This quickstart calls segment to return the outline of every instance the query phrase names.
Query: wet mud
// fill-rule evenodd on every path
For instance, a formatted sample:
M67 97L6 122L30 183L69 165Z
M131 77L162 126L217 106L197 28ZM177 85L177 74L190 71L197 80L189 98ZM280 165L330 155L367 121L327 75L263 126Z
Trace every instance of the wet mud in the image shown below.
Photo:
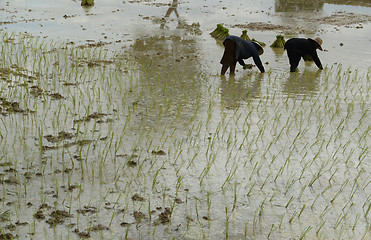
M258 238L281 239L366 239L370 238L371 190L369 142L370 138L370 52L366 50L370 42L371 7L367 1L290 1L282 0L258 2L222 1L190 2L176 1L119 1L95 2L94 7L81 7L79 1L61 1L47 7L42 1L19 1L0 3L0 50L0 223L0 239L142 239L253 239ZM262 75L250 61L248 69L239 68L235 76L219 76L220 66L219 61L223 51L222 41L211 37L210 32L220 23L228 27L231 34L240 35L243 29L251 37L266 43L263 59L267 72ZM312 64L301 64L297 73L290 74L286 52L268 48L279 33L287 38L321 36L324 40L324 52L319 53L326 69L320 71Z

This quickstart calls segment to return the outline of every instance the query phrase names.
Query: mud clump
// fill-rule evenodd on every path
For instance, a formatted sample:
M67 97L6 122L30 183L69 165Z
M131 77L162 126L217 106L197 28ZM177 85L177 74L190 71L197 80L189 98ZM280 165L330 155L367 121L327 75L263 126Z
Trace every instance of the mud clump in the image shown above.
M89 233L90 231L94 232L99 231L108 230L110 229L106 226L101 225L103 224L100 224L96 225L88 229Z
M6 113L27 113L28 111L29 110L25 110L21 109L18 102L12 102L8 101L4 98L0 98L0 112L2 115L6 115ZM2 112L5 111L4 113Z
M74 120L74 123L84 122L88 122L92 120L93 119L101 119L103 117L108 115L108 114L93 112L95 113L90 114L86 117L84 117L80 119Z
M18 179L14 176L9 176L8 178L3 181L4 180L0 180L0 183L4 183L10 185L19 185L19 183Z
M143 202L145 199L137 194L136 194L132 196L132 200L134 201L138 201Z
M42 150L45 151L49 150L53 150L57 149L61 147L65 148L69 148L76 145L82 147L82 146L91 144L94 141L92 140L86 139L82 139L82 140L71 142L63 144L63 146L42 146Z
M78 209L77 212L84 215L88 214L92 214L97 213L97 209L96 207L88 206L84 206L84 208L82 209Z
M50 218L45 222L47 223L52 227L59 224L63 224L64 223L66 218L69 218L74 216L66 211L62 210L57 210L55 211L54 211L50 214Z
M85 231L81 232L80 231L79 229L75 229L74 232L75 233L81 238L89 238L91 237L90 233Z
M62 141L62 140L71 139L75 136L74 134L62 131L58 133L58 136L47 135L43 137L46 139L50 142L55 143Z
M146 218L144 214L142 212L138 211L134 211L133 215L135 219L138 223L142 221L141 220Z
M45 219L45 210L47 210L51 208L48 204L44 203L41 206L40 204L38 211L34 214L34 218L39 219L37 220Z
M6 240L15 239L18 237L16 236L15 236L10 233L1 233L0 236L0 240Z
M159 151L154 150L153 149L152 154L157 155L166 155L166 153L162 150L157 150Z
M155 224L159 223L164 224L168 224L170 221L171 213L170 208L166 207L164 211L160 213L159 218L155 223Z

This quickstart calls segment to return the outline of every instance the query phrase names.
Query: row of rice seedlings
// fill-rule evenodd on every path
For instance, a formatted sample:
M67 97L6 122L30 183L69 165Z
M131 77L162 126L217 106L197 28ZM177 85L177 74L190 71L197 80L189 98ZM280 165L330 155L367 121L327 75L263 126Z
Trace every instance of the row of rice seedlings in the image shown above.
M332 79L326 75L321 78L325 94L306 96L299 100L280 94L251 99L237 109L221 109L218 100L220 91L206 91L206 97L196 93L196 106L189 108L190 113L185 113L177 106L175 122L168 124L169 119L175 119L166 112L180 102L179 98L171 96L167 89L177 86L174 81L164 82L157 81L158 86L150 85L152 80L143 74L138 80L140 86L123 96L126 101L133 101L120 109L121 99L101 97L126 91L118 86L119 81L105 85L102 81L120 78L113 73L103 73L86 68L81 74L84 82L96 77L100 80L93 83L82 84L80 92L69 92L68 99L74 97L76 104L68 112L82 116L88 116L95 111L94 106L100 108L95 99L115 105L119 112L113 116L124 121L102 130L109 140L99 141L100 135L94 131L100 128L95 121L77 121L74 126L79 139L95 139L89 144L78 146L72 150L66 149L42 153L48 156L48 164L41 164L45 176L40 183L43 188L50 188L59 193L60 186L76 182L80 190L72 190L70 209L81 209L87 200L97 207L96 218L104 219L106 225L117 226L123 218L137 226L126 228L126 235L132 237L145 236L149 228L154 237L163 235L165 231L163 225L154 225L150 209L159 206L171 208L170 224L187 223L180 231L185 237L232 236L241 229L255 237L264 236L278 237L280 232L305 223L303 227L293 232L292 237L304 238L316 235L323 237L329 230L334 224L346 236L352 233L362 237L367 234L366 221L369 210L369 197L364 197L369 187L369 179L364 171L358 170L365 167L366 146L368 133L366 108L349 103L346 116L337 102L348 98L336 97L341 88L327 87ZM56 165L69 166L76 165L66 179L60 179L55 175L51 186L46 173L54 171ZM45 118L33 118L36 128L30 132L37 133L40 142L53 124L44 124ZM116 156L131 149L135 167L131 167ZM83 222L81 216L75 215L79 229L91 228L91 216ZM137 192L149 197L146 204L137 203L130 198ZM54 106L46 103L44 108L38 111L38 116L51 116ZM315 221L306 221L310 215L321 215L324 219L317 225ZM133 211L144 213L143 209L148 209L146 218L135 218ZM360 89L354 98L364 102L364 90ZM51 201L42 189L40 198L44 202ZM72 119L57 130L69 130ZM175 195L183 199L183 204L175 204ZM354 206L355 199L365 202L362 206ZM101 198L96 199L88 193L98 192ZM118 215L117 209L123 207L127 213ZM270 220L266 214L272 211L277 213ZM352 119L344 118L360 110L361 114L356 114ZM344 227L350 222L355 223L351 230ZM347 168L340 167L346 155ZM357 148L351 143L355 139L362 148ZM348 199L343 195L352 188ZM195 82L199 78L191 77L188 81ZM54 126L63 121L54 119ZM181 86L179 93L188 92ZM179 236L178 232L172 232L168 235ZM206 223L211 231L203 230ZM241 221L235 221L239 216L244 216ZM28 197L33 193L25 189ZM114 207L102 208L113 203ZM328 76L336 70L328 70ZM161 149L167 155L159 155ZM165 93L166 99L157 92ZM363 161L355 162L356 156ZM11 125L4 124L9 130ZM61 113L58 118L64 118Z

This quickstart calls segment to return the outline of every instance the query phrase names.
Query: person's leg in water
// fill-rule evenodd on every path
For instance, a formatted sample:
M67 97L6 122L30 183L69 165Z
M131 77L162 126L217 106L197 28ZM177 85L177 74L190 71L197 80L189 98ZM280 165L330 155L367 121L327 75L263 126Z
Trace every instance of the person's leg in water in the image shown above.
M295 72L299 64L299 62L301 58L301 56L295 52L295 50L289 48L288 50L287 48L288 59L289 57L290 68L290 72Z
M235 72L236 63L237 61L235 59L235 49L236 45L234 41L228 39L224 41L225 50L223 56L220 63L223 65L221 71L221 75L225 75L225 74L229 67L230 69L230 74L234 74Z

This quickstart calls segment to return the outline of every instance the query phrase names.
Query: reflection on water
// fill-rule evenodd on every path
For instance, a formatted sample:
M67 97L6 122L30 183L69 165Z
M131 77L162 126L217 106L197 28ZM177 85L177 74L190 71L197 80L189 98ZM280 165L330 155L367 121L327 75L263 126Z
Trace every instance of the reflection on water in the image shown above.
M288 95L293 97L304 96L308 96L316 94L317 91L318 93L318 87L319 79L321 72L321 70L314 71L306 70L302 73L296 73L298 72L291 73L283 85L283 89L284 93Z
M251 72L250 74L241 79L236 80L234 75L229 75L228 80L225 75L221 77L221 105L225 108L237 108L244 102L251 98L256 98L260 97L261 93L261 83L265 74L257 73L253 76Z
M318 1L298 0L276 0L275 5L275 11L278 12L288 12L307 11L317 11L322 10L324 4L323 1Z
M198 108L200 100L200 92L202 88L200 76L201 72L200 64L199 51L200 46L197 39L200 32L198 23L188 24L185 20L181 18L177 9L178 5L178 0L173 0L164 17L155 17L154 24L160 23L159 29L143 36L137 36L133 43L128 50L128 56L134 56L136 61L143 67L138 80L141 96L140 103L146 109L150 109L149 115L154 117L155 122L162 113L162 124L175 124L179 126L194 112L194 108ZM174 20L169 19L174 12L177 24L174 27Z
M173 0L163 18L156 18L154 19L154 23L160 23L160 28L162 29L166 29L164 28L171 29L166 24L172 20L169 20L172 13L174 13L177 19L178 26L177 24L176 28L179 29L183 29L193 34L199 35L203 32L200 29L200 24L198 23L190 23L192 24L187 23L187 21L181 18L178 12L178 4L179 4L178 0Z
M360 6L371 7L371 1L367 0L326 0L323 2L330 4L348 5Z
M275 11L278 12L287 12L308 11L322 11L324 4L330 4L347 5L362 6L371 7L371 2L368 0L321 0L317 1L299 0L276 0L275 3Z
M166 18L170 16L173 11L178 19L179 18L179 14L177 10L178 4L178 0L173 0L173 3L172 1L171 5L165 15L165 19Z

